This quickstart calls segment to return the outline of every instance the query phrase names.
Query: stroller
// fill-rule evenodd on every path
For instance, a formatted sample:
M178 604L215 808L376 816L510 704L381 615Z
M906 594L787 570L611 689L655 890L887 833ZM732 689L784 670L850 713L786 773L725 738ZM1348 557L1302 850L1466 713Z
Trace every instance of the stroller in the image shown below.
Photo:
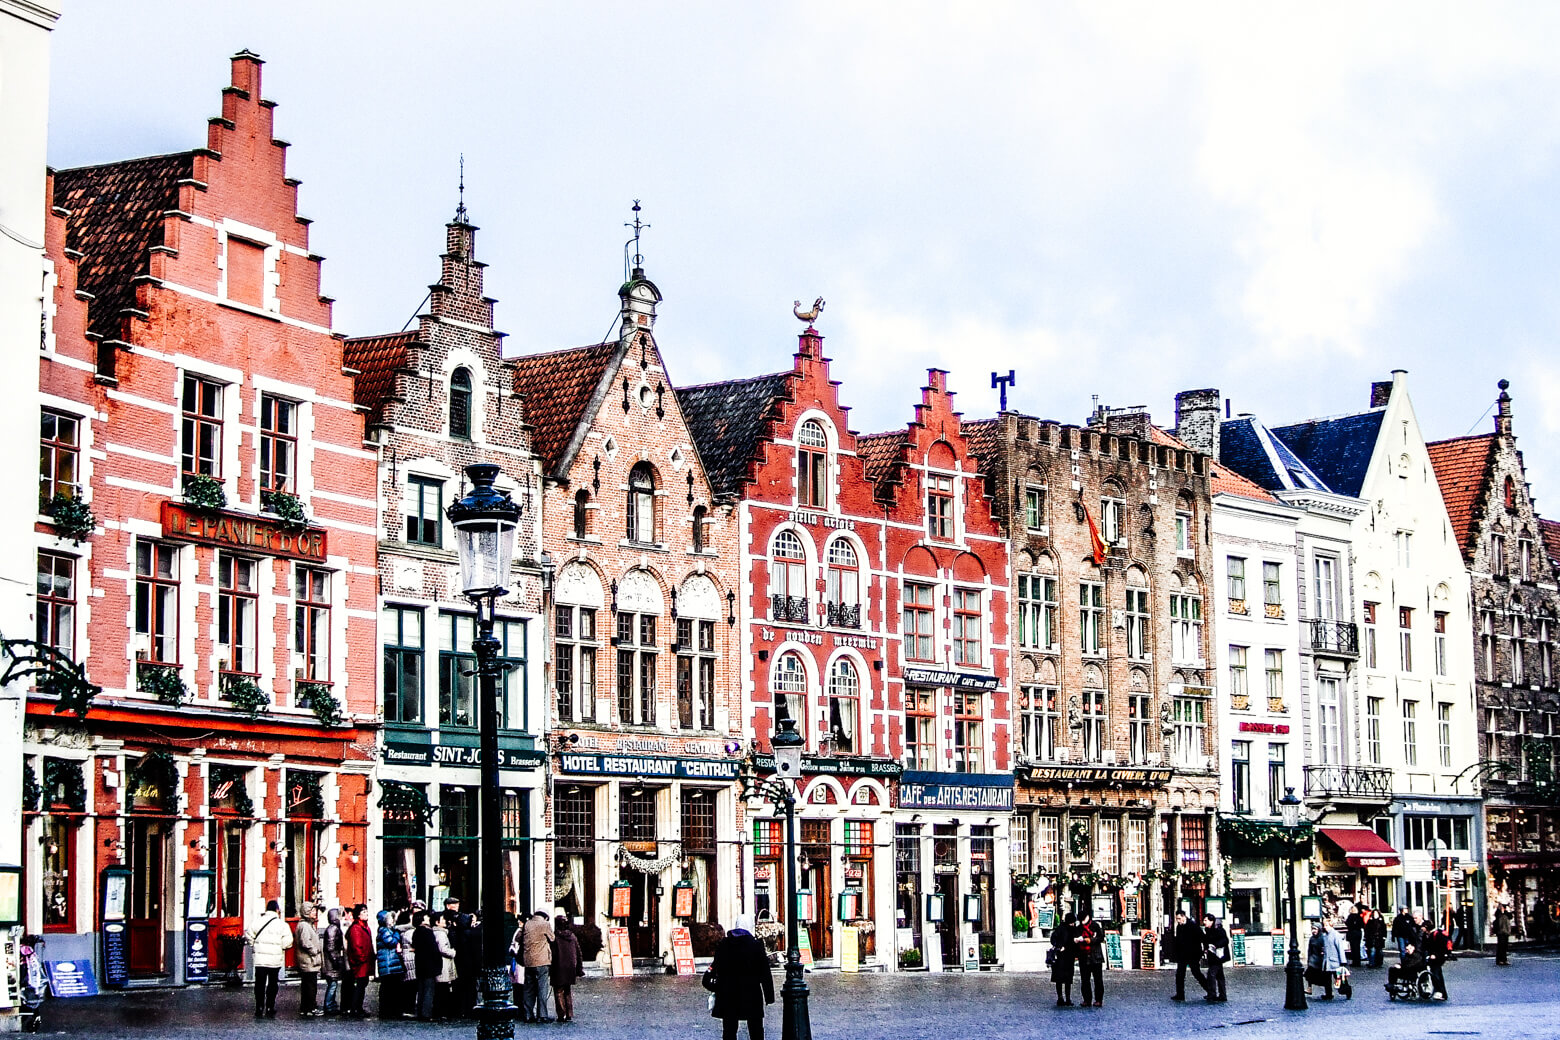
M1385 987L1390 1000L1431 1000L1434 990L1433 980L1423 957L1412 952L1398 964L1390 966Z

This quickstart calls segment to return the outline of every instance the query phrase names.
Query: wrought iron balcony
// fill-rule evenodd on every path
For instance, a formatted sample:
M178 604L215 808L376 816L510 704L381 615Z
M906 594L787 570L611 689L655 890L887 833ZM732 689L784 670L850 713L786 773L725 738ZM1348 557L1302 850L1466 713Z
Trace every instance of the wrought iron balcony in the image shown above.
M1313 652L1324 653L1339 656L1358 657L1359 651L1357 626L1350 622L1315 619L1307 622L1310 628L1310 646Z
M1305 793L1307 797L1332 798L1387 802L1392 799L1392 770L1388 768L1333 765L1309 765L1304 767L1305 779Z
M809 623L809 600L805 597L800 597L780 595L771 595L771 615L773 620L805 623Z
M827 624L832 627L861 628L861 608L859 604L852 605L832 603L827 603Z

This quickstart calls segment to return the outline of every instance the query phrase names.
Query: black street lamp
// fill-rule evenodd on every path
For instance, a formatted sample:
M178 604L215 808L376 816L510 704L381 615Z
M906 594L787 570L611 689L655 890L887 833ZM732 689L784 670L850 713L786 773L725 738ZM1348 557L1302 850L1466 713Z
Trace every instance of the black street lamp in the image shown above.
M1290 934L1286 974L1286 988L1285 1009L1290 1011L1307 1010L1308 1006L1304 990L1304 967L1301 959L1298 937L1298 910L1295 888L1295 866L1298 855L1302 801L1295 796L1293 787L1287 787L1285 796L1279 800L1284 831L1289 840L1288 873L1289 927Z
M786 874L787 944L785 980L782 986L782 1023L781 1040L812 1040L808 1002L809 992L800 955L796 875L797 864L795 818L795 791L784 779L799 777L805 741L796 730L794 719L787 718L780 720L780 730L771 739L776 771L775 777L760 777L750 756L744 763L738 777L746 797L762 797L785 811L786 820Z
M465 470L473 486L468 494L448 507L447 514L455 531L462 591L477 610L477 635L473 642L479 698L481 791L480 806L481 903L483 966L477 1033L478 1040L497 1040L514 1037L512 987L509 971L509 936L504 933L505 902L502 843L502 791L500 785L498 750L499 707L496 687L505 667L499 663L500 644L493 634L495 602L509 591L506 587L521 510L508 494L493 487L500 468L492 464L474 464Z

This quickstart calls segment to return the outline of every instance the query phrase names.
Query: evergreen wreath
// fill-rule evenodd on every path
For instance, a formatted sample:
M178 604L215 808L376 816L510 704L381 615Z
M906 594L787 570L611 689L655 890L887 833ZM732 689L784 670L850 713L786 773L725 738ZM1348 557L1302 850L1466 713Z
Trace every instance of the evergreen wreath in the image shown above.
M177 789L178 781L177 767L171 754L166 751L156 750L145 753L128 771L127 791L131 796L143 789L150 789L156 792L157 799L166 810Z
M270 707L271 699L251 677L224 672L221 679L221 691L223 698L229 701L238 709L254 718Z
M81 498L60 492L42 505L42 512L51 518L59 536L70 539L78 545L95 532L97 520L89 505Z
M35 770L31 760L24 758L23 767L22 804L24 812L37 812L43 792Z
M86 812L87 795L84 770L81 762L54 758L44 758L42 794L47 803L44 808L49 809L64 804L71 812Z
M182 494L186 506L197 511L213 512L225 508L227 504L223 482L215 477L198 474L188 474L183 477Z
M343 715L340 703L335 696L330 685L326 683L304 681L296 683L296 691L300 706L307 705L322 725L333 728L342 722Z
M285 530L296 532L305 530L308 525L308 518L301 499L296 495L280 490L261 491L261 503L262 509L276 515Z
M1087 857L1090 849L1089 826L1086 820L1076 819L1071 822L1068 838L1070 855L1077 861Z
M141 661L137 663L137 691L153 695L162 704L176 707L188 700L189 692L182 679L178 666Z
M230 785L227 797L234 813L239 817L254 818L254 806L244 781L246 770L241 767L217 765L212 767L211 778L211 786L213 791L225 784Z
M379 804L387 819L393 818L406 819L416 815L424 825L431 822L435 811L429 803L425 793L421 788L397 781L382 780Z
M321 794L321 776L315 772L288 770L285 776L284 801L284 817L305 817L318 818L323 815L323 800ZM296 787L297 795L293 794Z

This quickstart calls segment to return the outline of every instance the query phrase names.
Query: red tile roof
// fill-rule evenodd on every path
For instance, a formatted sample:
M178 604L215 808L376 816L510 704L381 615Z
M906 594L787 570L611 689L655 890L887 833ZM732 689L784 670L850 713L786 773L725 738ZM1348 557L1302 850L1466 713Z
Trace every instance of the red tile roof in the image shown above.
M1495 448L1495 434L1483 434L1429 443L1427 447L1457 541L1466 558L1472 553L1475 517L1482 514L1488 485L1491 459Z
M526 422L532 427L532 448L547 474L555 474L564 460L564 454L587 409L602 378L619 350L619 342L600 344L514 358L516 392L524 396Z
M892 431L883 433L856 436L856 450L863 463L868 480L877 483L887 476L898 459L906 438L905 431Z
M94 296L89 308L89 330L111 340L120 337L123 311L136 305L136 276L148 272L149 248L164 244L164 212L178 209L178 181L193 177L194 153L190 151L59 171L55 175L53 205L71 211L67 220L66 247L82 253L77 288Z
M385 404L394 398L396 372L413 368L409 357L411 346L416 340L417 332L404 331L399 333L350 338L344 342L344 366L360 373L354 377L354 402L368 411L370 424L384 421Z
M965 421L961 422L960 428L968 446L970 454L976 459L983 471L995 463L1002 430L999 419L987 419Z
M1560 566L1560 522L1538 519L1541 535L1551 560Z

